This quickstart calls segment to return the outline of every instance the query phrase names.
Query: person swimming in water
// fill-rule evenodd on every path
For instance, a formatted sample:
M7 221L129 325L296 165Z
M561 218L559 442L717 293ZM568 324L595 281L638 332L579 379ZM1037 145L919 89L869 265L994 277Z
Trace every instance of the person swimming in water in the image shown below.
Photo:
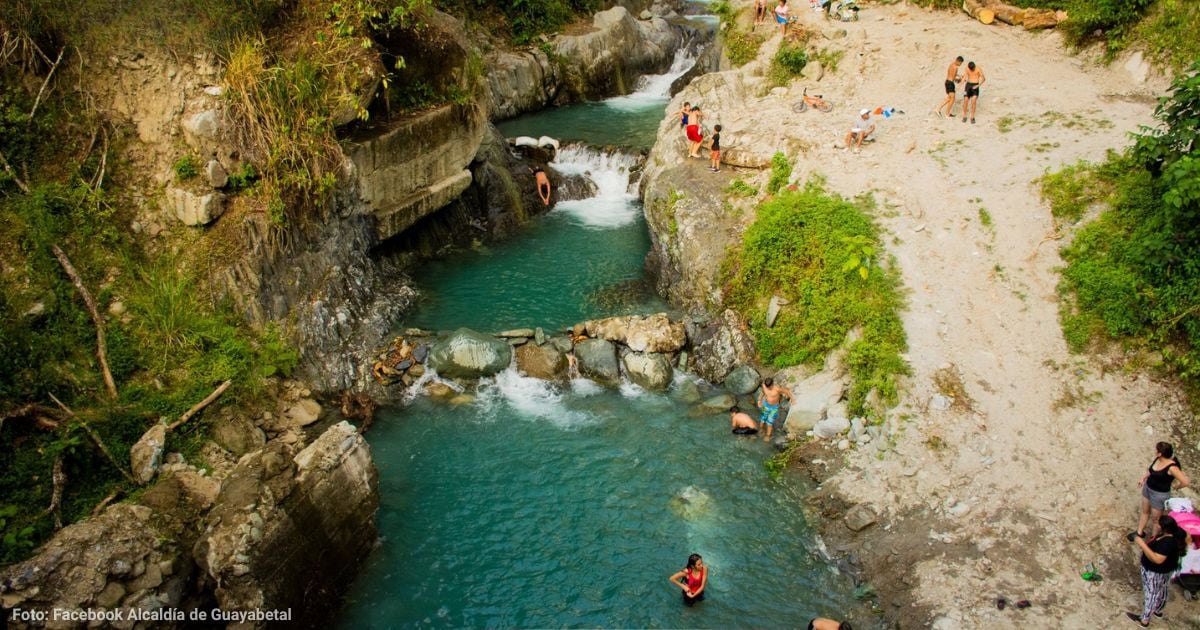
M691 554L688 559L686 568L673 574L669 579L672 584L680 588L683 592L683 601L686 606L693 606L695 602L705 600L704 592L707 582L707 568L704 564L700 554Z
M763 382L758 402L761 409L760 423L766 425L766 434L764 439L769 440L773 434L774 425L778 421L780 408L784 396L790 401L793 397L791 390L775 384L773 378L767 377Z
M742 412L738 406L730 407L731 427L731 433L738 435L753 435L758 433L758 423L748 414Z

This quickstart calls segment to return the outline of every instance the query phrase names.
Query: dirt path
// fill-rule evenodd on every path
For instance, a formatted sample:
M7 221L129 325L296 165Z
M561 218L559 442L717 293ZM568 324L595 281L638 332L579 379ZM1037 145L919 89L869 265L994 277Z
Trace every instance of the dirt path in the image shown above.
M818 32L846 28L846 38L820 39L815 44L846 50L840 69L812 86L839 104L833 113L785 114L803 80L793 85L792 94L767 98L757 115L780 118L782 133L815 146L802 157L796 174L821 173L844 196L874 191L893 256L911 293L905 320L913 375L893 421L902 427L893 449L880 459L872 449L858 449L829 485L850 502L870 504L883 516L857 540L875 585L903 627L972 628L1018 627L1099 628L1130 624L1121 611L1141 609L1136 557L1122 536L1136 525L1137 483L1158 439L1166 439L1185 410L1172 391L1141 374L1110 370L1067 351L1059 325L1056 268L1061 265L1053 222L1034 181L1046 171L1083 159L1101 161L1107 149L1126 146L1128 133L1152 121L1153 95L1166 88L1162 79L1138 85L1118 63L1107 69L1065 52L1057 34L981 25L960 15L901 6L865 8L857 24L826 23L806 9L803 18ZM977 62L987 75L975 125L933 115L947 64L958 54ZM879 140L856 154L835 148L860 107L895 106L908 113L880 122ZM1175 589L1162 627L1200 627L1200 607L1183 601ZM996 610L996 597L1032 600L1031 610ZM1106 579L1099 585L1081 581L1079 572L1094 561ZM951 409L939 410L931 398L963 388ZM780 39L775 35L763 54L768 55ZM1182 448L1185 464L1196 449Z

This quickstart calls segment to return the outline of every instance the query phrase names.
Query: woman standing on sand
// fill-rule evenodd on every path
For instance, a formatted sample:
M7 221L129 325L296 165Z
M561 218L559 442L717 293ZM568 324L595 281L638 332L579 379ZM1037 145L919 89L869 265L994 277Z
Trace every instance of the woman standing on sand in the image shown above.
M669 579L672 584L682 589L684 605L691 606L696 602L705 600L704 592L707 581L707 568L704 564L700 554L691 554L688 559L686 568L673 574Z
M1138 524L1137 532L1139 536L1145 536L1147 522L1153 524L1154 530L1150 532L1152 536L1157 533L1157 523L1165 507L1165 501L1169 498L1173 481L1179 481L1178 490L1187 487L1191 481L1182 470L1178 459L1174 458L1172 444L1159 441L1156 445L1156 456L1139 483L1142 489L1141 514Z
M1144 606L1140 615L1134 612L1126 612L1126 617L1144 627L1148 627L1151 616L1161 617L1167 600L1169 576L1177 570L1180 558L1186 550L1188 536L1171 516L1163 516L1155 523L1163 532L1148 541L1136 533L1129 533L1128 539L1138 545L1142 553L1140 571L1143 586Z

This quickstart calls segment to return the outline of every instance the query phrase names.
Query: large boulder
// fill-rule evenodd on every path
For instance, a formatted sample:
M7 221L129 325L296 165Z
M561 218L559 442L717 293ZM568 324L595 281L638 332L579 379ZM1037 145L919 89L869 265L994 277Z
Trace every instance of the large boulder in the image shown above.
M142 485L149 483L155 476L161 466L167 431L167 425L159 422L146 431L130 450L131 468L133 476L136 482Z
M756 390L761 383L760 375L757 370L748 365L742 365L732 370L725 379L724 384L727 391L737 396L742 396L750 394Z
M517 370L530 377L553 381L560 381L566 379L568 371L568 361L565 354L552 344L538 345L534 343L525 343L515 350Z
M429 354L428 365L444 377L470 379L493 375L507 368L512 359L512 347L506 341L468 329L462 328L435 344Z
M49 616L51 610L133 609L146 614L161 608L177 608L183 605L183 595L193 582L193 564L188 549L177 541L177 533L163 526L165 516L155 509L130 502L113 505L97 516L63 528L30 559L0 569L0 602L5 620L14 627L85 627L81 624L54 623L26 623L9 619L10 610L43 611Z
M264 449L243 457L223 484L217 504L208 516L208 528L194 547L194 556L215 588L215 601L223 610L292 610L292 619L318 620L330 618L343 589L351 581L377 541L375 517L378 509L377 473L367 443L350 423L339 422L301 450L298 443L271 442Z
M187 226L201 226L210 224L223 214L225 210L225 195L219 192L196 193L182 188L171 186L165 192L163 205L165 210Z
M260 429L244 415L228 412L220 414L214 423L211 433L211 437L214 442L237 457L261 448L265 443L265 436L262 430Z
M823 371L798 381L788 373L776 374L777 382L789 388L793 394L784 427L788 434L793 436L800 435L815 427L825 416L829 408L837 404L843 396L847 383L846 379L828 371Z
M693 364L697 374L712 382L723 382L729 374L736 366L748 363L754 359L754 345L744 323L736 312L726 309L720 318L698 332L694 345L695 360Z
M670 361L665 355L658 353L651 353L629 352L622 358L628 378L639 386L651 390L664 391L670 386L673 376L673 371Z
M659 313L655 315L615 317L586 322L583 327L588 335L624 344L635 352L648 352L652 353L677 352L685 346L687 339L684 324L671 321L665 313Z
M625 7L617 6L593 15L593 30L579 35L557 37L554 43L555 52L561 57L579 79L579 84L572 86L586 97L598 97L631 91L636 75L665 68L672 60L674 52L682 43L683 31L659 17L641 23Z
M577 358L578 368L581 375L603 384L614 386L620 383L620 374L616 348L611 342L601 339L588 339L575 345L574 351Z

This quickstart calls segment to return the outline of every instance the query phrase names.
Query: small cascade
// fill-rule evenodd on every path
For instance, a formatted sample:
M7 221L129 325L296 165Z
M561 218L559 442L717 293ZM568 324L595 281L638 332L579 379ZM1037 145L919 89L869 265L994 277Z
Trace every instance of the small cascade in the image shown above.
M697 60L690 46L684 46L676 51L671 66L665 74L645 75L639 78L635 91L629 95L610 98L605 100L604 104L615 109L631 111L645 108L649 105L655 105L663 103L669 98L671 85L678 78L689 71L695 64Z
M560 202L555 210L567 213L580 223L588 227L601 229L614 228L629 224L639 216L639 209L636 203L636 181L631 181L631 174L639 158L616 150L604 151L581 144L570 144L561 148L551 164L557 171L569 175L585 175L598 187L595 196L585 199Z
M633 96L641 94L657 97L668 97L670 88L673 82L692 68L697 61L690 46L684 46L676 51L671 65L666 73L657 75L646 75L640 78Z
M523 375L511 365L508 369L491 378L481 380L478 389L478 401L483 417L492 418L504 415L505 409L517 412L521 417L534 418L549 422L563 429L577 428L595 422L588 415L576 410L569 409L566 404L566 394L560 386L550 382Z

